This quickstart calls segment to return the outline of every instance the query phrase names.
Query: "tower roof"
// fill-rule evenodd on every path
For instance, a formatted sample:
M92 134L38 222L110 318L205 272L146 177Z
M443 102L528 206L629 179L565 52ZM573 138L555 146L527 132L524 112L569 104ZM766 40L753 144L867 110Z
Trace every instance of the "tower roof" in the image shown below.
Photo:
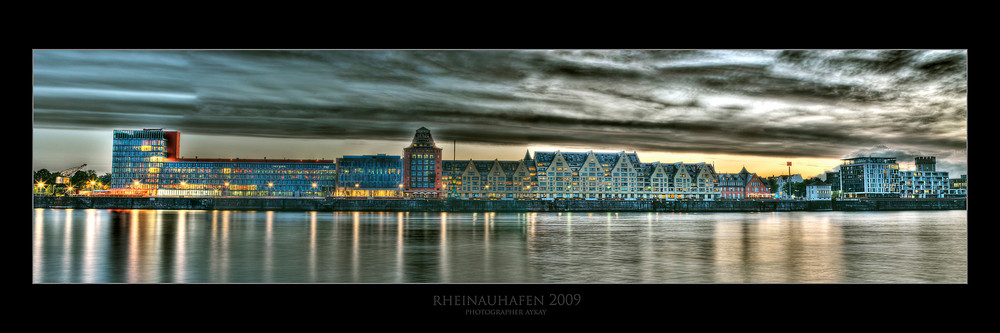
M437 148L433 139L431 135L430 130L424 127L420 127L422 128L417 129L411 144L408 148Z

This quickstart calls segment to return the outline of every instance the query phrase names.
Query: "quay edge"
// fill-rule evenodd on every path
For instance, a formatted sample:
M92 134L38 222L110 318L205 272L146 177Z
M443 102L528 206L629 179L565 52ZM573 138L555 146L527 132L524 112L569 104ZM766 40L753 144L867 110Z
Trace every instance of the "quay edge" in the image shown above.
M903 199L843 201L783 201L779 200L743 201L642 201L538 200L501 200L491 201L424 199L410 200L387 200L381 199L361 200L322 198L192 198L158 197L68 197L34 196L32 208L115 209L211 210L264 211L398 211L425 212L770 212L793 211L866 211L915 210L966 210L966 199L921 199L907 200Z

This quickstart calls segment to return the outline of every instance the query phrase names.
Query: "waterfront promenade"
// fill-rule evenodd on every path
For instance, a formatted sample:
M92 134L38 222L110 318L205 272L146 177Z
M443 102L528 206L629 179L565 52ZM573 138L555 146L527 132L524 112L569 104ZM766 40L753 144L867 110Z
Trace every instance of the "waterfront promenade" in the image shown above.
M792 201L788 200L730 201L682 201L610 200L605 201L577 200L447 200L422 199L407 200L312 198L187 198L165 197L69 197L35 196L33 200L33 208L116 209L222 210L253 211L399 211L422 212L762 212L785 211L821 211L825 210L848 211L933 210L966 210L966 199L876 199L853 201Z

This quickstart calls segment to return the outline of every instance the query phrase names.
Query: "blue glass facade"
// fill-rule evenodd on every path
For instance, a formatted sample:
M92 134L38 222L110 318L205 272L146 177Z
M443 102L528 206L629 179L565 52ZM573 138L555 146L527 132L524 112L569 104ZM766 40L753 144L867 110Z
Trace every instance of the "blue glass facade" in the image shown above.
M340 196L361 197L394 197L399 196L402 190L403 178L403 161L400 156L379 154L375 155L345 156L337 159L337 188L336 195Z
M115 130L113 136L112 173L112 189L138 189L151 190L151 194L163 196L235 196L258 197L315 197L329 195L336 187L336 166L332 161L314 160L176 159L178 143L169 141L179 138L178 132L147 130Z
M166 142L163 130L113 130L112 163L112 177L111 188L155 189L159 181L159 171L166 160Z
M159 175L159 195L245 196L298 197L311 197L324 196L335 187L336 177L336 169L334 163L300 163L280 161L270 162L251 161L247 162L209 162L177 161L164 163Z

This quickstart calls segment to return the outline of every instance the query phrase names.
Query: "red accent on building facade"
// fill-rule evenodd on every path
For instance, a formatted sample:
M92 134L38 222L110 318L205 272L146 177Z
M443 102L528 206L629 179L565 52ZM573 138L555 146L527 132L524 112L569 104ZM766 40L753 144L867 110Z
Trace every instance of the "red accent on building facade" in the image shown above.
M755 174L752 174L751 179L747 184L745 189L746 197L753 198L770 197L770 190L768 184L761 178Z
M166 151L165 158L168 160L175 160L179 155L180 133L177 131L164 131L164 136L166 143Z

